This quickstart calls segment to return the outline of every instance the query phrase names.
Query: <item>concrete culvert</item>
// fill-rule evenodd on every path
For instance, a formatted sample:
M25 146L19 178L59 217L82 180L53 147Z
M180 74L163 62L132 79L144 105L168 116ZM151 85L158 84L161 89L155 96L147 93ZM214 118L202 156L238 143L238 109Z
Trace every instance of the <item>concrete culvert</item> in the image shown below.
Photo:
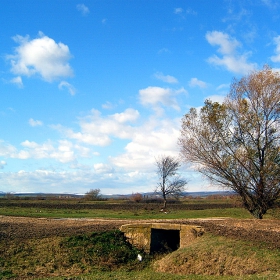
M128 240L131 244L148 253L164 252L173 251L187 246L193 242L194 240L202 235L204 231L200 226L186 225L166 223L146 223L142 224L129 224L121 226L120 230L124 233Z

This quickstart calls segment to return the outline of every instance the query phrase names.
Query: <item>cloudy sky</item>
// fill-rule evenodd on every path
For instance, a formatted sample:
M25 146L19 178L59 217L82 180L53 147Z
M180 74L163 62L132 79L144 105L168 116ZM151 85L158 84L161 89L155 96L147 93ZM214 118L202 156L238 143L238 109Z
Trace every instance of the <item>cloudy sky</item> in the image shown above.
M265 63L276 69L280 69L280 2L276 0L133 0L89 0L80 2L71 0L1 0L0 29L1 34L0 55L0 192L60 192L83 193L92 188L100 188L103 194L152 191L157 182L155 157L162 154L178 156L179 152L177 141L180 132L181 118L192 107L202 106L205 99L210 98L215 101L222 101L234 77L239 78L255 69L261 69ZM189 167L184 165L181 173L189 179L188 191L214 190L216 186L211 186Z

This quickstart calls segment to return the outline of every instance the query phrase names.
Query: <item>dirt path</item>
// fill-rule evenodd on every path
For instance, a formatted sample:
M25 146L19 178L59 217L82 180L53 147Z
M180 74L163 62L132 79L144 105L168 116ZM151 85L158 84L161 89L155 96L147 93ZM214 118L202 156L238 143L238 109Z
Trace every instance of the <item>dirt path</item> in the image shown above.
M221 235L233 238L249 240L255 242L262 242L272 248L280 248L280 220L267 220L245 219L226 219L228 218L198 219L168 220L143 220L109 219L59 219L37 218L16 217L0 216L0 240L5 240L38 238L42 238L56 236L67 236L85 233L89 233L95 231L102 231L106 230L119 229L121 225L129 223L152 222L165 222L174 223L193 224L203 226L206 232L210 232L214 234Z

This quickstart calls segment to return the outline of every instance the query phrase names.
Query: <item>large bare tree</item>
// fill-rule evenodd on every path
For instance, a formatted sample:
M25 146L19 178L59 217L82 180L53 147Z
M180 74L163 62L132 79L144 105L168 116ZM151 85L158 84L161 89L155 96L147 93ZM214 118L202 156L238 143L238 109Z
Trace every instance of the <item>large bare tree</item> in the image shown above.
M187 180L181 177L178 173L180 167L180 163L179 159L171 156L162 155L157 158L156 159L157 173L159 178L159 182L154 192L161 194L164 201L163 209L167 208L166 207L167 201L167 197L171 196L177 198L180 196L185 189L185 185L187 184Z
M241 196L245 208L255 217L261 219L268 209L272 208L280 193L280 84L280 75L266 65L262 70L253 72L239 80L234 80L231 86L230 92L224 102L221 104L207 100L203 108L199 111L193 108L184 117L182 123L181 136L179 140L182 155L185 161L194 163L198 170L213 182L233 190Z

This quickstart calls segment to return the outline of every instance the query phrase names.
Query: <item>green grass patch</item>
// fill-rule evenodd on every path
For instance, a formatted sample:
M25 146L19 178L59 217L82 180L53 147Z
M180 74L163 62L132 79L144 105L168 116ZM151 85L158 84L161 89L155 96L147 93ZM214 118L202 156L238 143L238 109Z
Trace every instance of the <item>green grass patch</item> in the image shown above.
M30 217L53 218L106 218L129 219L174 219L197 218L220 217L245 218L251 218L251 215L245 209L241 208L212 209L196 210L171 210L166 213L160 212L159 209L150 209L126 210L116 211L114 208L110 209L92 209L82 210L60 209L37 208L31 207L32 208L10 207L0 207L0 215L15 216Z

